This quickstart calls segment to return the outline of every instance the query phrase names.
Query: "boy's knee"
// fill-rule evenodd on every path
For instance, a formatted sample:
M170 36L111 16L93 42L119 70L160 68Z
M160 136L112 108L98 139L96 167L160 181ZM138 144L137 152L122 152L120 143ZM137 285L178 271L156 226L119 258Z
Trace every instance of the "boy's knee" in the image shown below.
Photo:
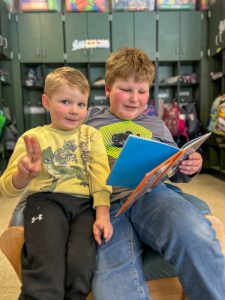
M81 252L77 251L74 253L73 254L68 261L68 269L70 274L72 273L73 275L71 276L76 276L78 273L84 276L89 276L94 272L96 264L96 248L95 243L94 245L90 247L87 249L85 249Z

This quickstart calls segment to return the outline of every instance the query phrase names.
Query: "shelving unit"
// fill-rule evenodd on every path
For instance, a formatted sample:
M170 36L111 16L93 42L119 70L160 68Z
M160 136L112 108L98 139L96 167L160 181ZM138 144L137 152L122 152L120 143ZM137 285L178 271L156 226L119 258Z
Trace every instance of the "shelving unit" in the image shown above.
M68 13L62 14L54 12L42 13L20 13L17 17L17 32L19 43L18 55L21 72L21 80L24 80L24 71L28 67L41 66L44 80L46 73L45 69L47 64L50 71L50 65L55 66L71 65L82 71L88 77L91 87L91 92L89 105L107 105L108 101L105 95L104 85L96 86L92 83L104 78L105 68L105 62L111 51L128 46L142 48L150 57L155 64L156 70L156 77L149 97L154 100L156 108L161 94L168 94L167 100L170 101L175 98L181 101L200 100L200 80L195 84L184 84L177 82L173 84L164 84L160 82L163 77L177 76L187 72L196 72L200 77L202 44L202 12L198 11L172 12L155 12L115 12L111 14L103 13ZM40 99L42 90L35 87L29 87L22 85L22 102L24 106L24 131L35 125L46 123L46 113L33 107L40 107ZM80 42L97 39L109 41L110 48L85 48L75 49L74 45ZM53 55L48 56L45 49L50 48ZM40 111L33 120L32 115L33 111ZM47 34L42 34L45 30L54 40L47 39ZM48 29L44 28L47 21ZM167 35L163 34L166 27ZM27 48L28 44L33 46Z
M5 3L2 0L0 3L0 107L6 114L6 110L12 107L12 76L11 78L12 70L11 60L13 56L11 46L10 28L11 24L11 14L7 10ZM6 148L5 150L4 136L0 143L0 174L7 164L7 160L10 154Z
M209 90L209 97L207 105L205 109L205 113L209 115L211 106L215 98L221 95L225 94L225 30L222 31L221 28L222 23L225 24L225 2L222 0L218 0L210 6L209 14L209 39L208 41L209 47L208 51L209 55L209 70L208 74ZM205 151L204 167L206 171L215 175L225 180L225 136L221 136L217 134L213 133L210 139L207 144L207 151Z

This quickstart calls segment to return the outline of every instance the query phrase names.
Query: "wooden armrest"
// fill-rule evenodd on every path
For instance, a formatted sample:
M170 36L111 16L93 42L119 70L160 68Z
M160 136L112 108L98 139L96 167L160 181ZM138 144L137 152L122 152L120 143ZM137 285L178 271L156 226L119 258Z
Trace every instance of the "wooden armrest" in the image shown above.
M20 255L21 251L24 241L24 231L23 227L10 227L6 229L0 237L0 248L1 250L7 258L15 270L21 282L21 266Z

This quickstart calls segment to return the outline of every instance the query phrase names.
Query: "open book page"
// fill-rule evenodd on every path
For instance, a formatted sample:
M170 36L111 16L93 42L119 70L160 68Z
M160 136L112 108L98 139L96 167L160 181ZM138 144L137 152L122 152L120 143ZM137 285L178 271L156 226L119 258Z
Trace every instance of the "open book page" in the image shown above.
M169 178L175 173L180 162L188 157L190 154L195 152L204 142L204 141L208 139L211 134L211 132L206 134L205 134L191 140L184 144L181 149L185 151L183 153L180 157L178 161L177 159L176 165L175 163L172 168L168 171L168 178Z
M196 151L211 134L212 133L208 133L190 141L184 145L181 149L162 143L151 140L147 140L136 136L129 136L129 137L117 161L106 183L110 185L130 187L131 189L134 185L134 190L120 210L117 214L117 216L123 212L140 198L147 190L151 190L153 187L171 177L176 171L179 163L190 154Z

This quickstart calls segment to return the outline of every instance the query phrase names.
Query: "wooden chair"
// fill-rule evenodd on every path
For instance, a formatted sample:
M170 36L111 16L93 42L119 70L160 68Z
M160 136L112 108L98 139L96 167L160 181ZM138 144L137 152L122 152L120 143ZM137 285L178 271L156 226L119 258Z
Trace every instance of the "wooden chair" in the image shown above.
M24 241L24 232L23 227L19 226L14 226L6 229L3 233L0 238L0 248L14 268L21 282L21 272L20 255L21 251ZM169 278L166 278L151 280L147 282L149 287L149 291L151 296L153 300L183 300L187 299L185 295L182 287L179 281L178 277L173 277ZM216 216L207 215L206 217L211 221L212 225L216 231L217 237L221 242L224 237L224 228L222 223ZM93 300L92 295L90 294L86 300Z

